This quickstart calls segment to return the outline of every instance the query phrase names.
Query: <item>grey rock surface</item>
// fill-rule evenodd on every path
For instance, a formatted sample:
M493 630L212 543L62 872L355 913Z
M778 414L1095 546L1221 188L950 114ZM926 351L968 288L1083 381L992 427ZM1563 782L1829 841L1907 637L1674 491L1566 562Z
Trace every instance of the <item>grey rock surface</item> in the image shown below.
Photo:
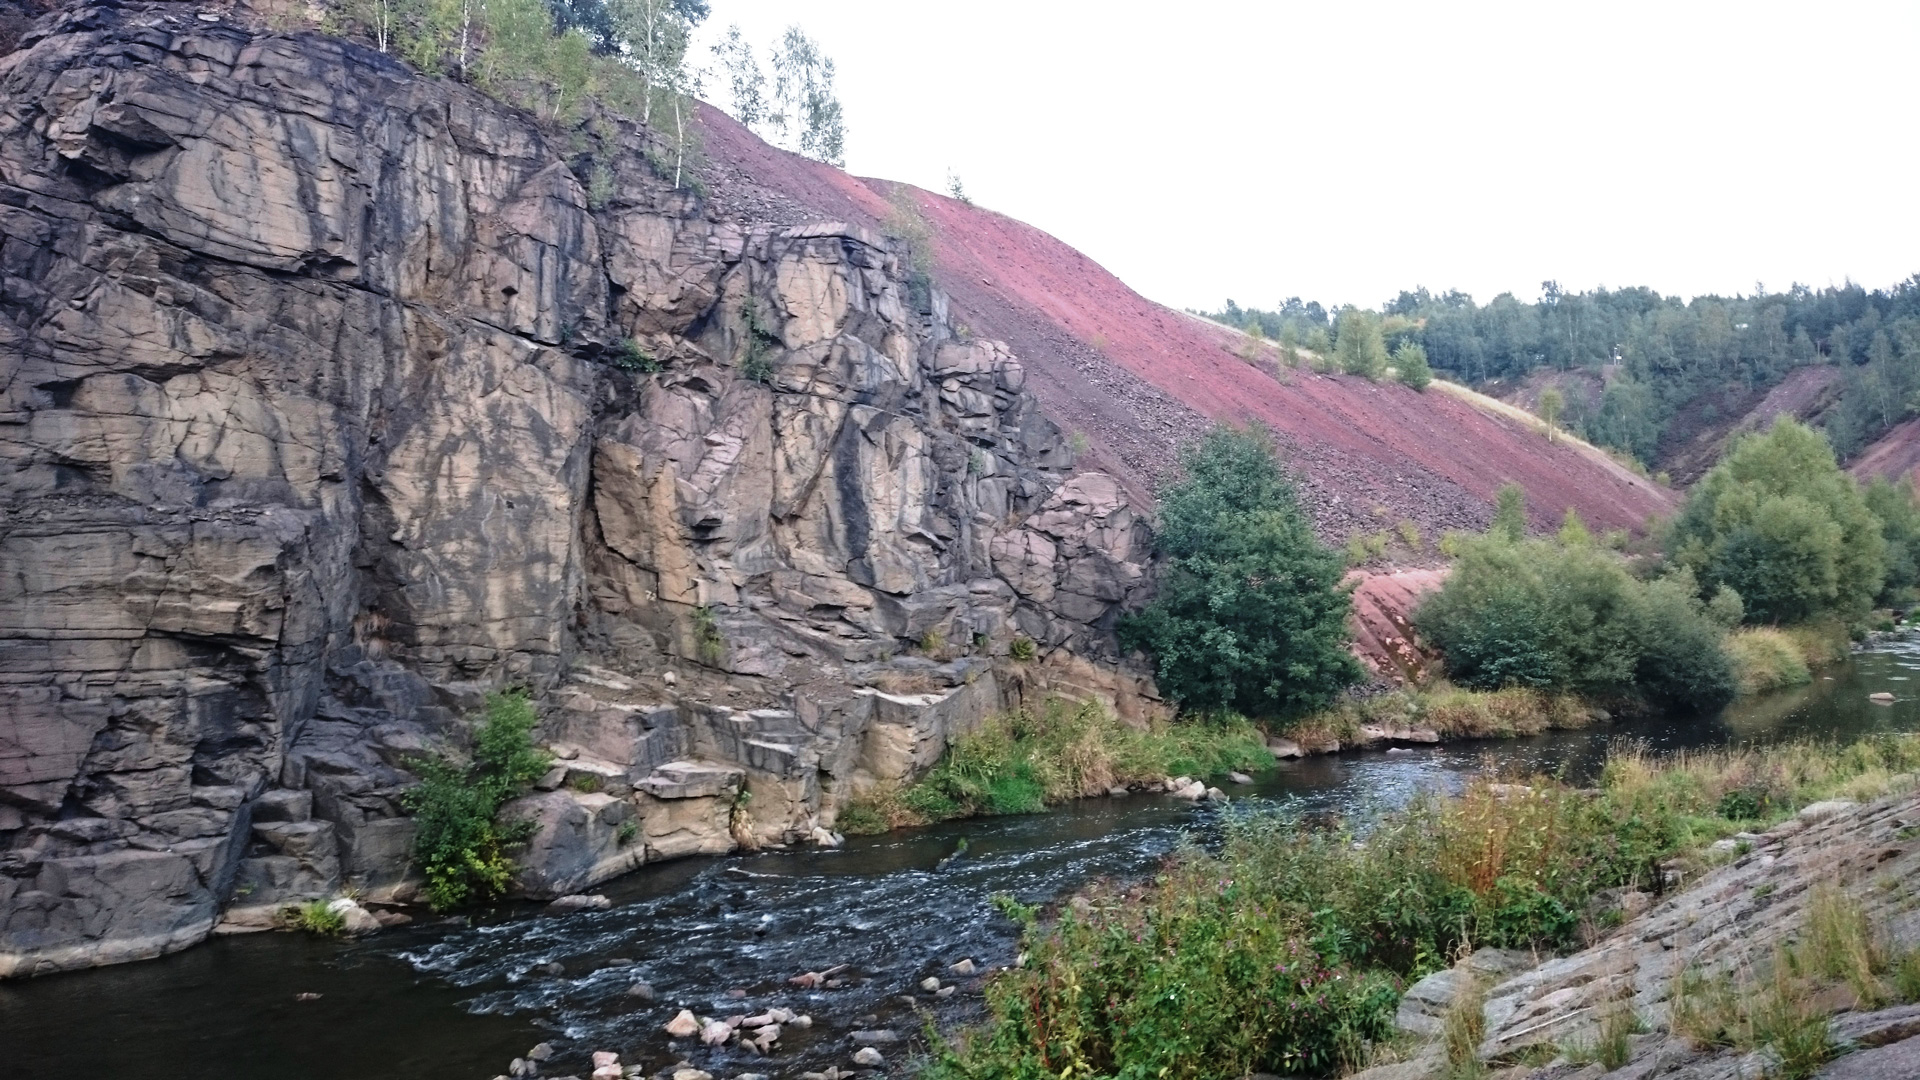
M35 24L0 73L0 535L0 977L155 956L204 938L226 906L260 912L349 889L379 904L411 897L410 763L426 752L461 753L486 690L518 684L538 693L544 736L579 751L554 782L513 809L537 823L518 888L537 897L574 892L655 858L801 840L831 823L849 793L907 778L992 711L1057 692L1151 710L1150 684L1120 663L1113 622L1149 590L1147 518L1109 476L1081 471L1005 345L956 335L939 296L917 305L890 244L850 224L732 220L653 174L645 130L597 136L590 162L612 170L612 195L590 202L569 140L455 82L419 78L384 55L311 32L285 33L168 4L62 10ZM1039 645L1036 663L1005 660L1019 637ZM621 366L631 347L657 372Z

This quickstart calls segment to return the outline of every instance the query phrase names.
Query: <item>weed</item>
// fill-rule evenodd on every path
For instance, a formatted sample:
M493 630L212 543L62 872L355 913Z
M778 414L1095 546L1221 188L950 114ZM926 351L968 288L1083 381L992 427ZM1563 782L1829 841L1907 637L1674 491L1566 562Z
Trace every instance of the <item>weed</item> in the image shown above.
M1621 1068L1631 1057L1631 1037L1648 1031L1645 1022L1630 1006L1623 1002L1615 1002L1601 1016L1598 1033L1592 1042L1575 1041L1562 1048L1569 1061L1576 1065L1598 1063L1608 1072Z
M346 923L344 914L333 910L328 900L318 899L284 909L283 922L291 928L318 935L335 935L344 931Z
M1401 540L1410 551L1417 553L1422 550L1423 538L1418 526L1412 520L1402 519L1396 527Z
M613 365L621 370L648 374L660 371L663 367L657 359L643 350L635 339L628 337L621 340L614 353Z
M601 787L601 777L595 774L583 772L572 779L569 784L571 789L582 794L590 794L598 792Z
M1068 437L1068 445L1073 454L1077 456L1085 455L1089 450L1091 445L1089 437L1083 432L1075 431Z
M921 652L929 656L940 656L945 653L947 643L944 634L938 629L930 628L923 633L918 642L918 646Z
M596 163L591 171L586 193L590 208L597 210L605 208L610 202L616 191L616 177L611 167L604 163Z
M742 304L741 315L744 325L744 349L739 367L742 376L754 382L770 383L774 372L773 356L783 343L779 334L761 318L757 304L750 299Z
M1037 656L1037 645L1034 640L1022 635L1014 638L1009 645L1009 657L1015 661L1022 663L1031 663Z
M1880 978L1892 968L1887 949L1873 929L1863 908L1852 897L1828 882L1814 887L1809 897L1806 926L1797 958L1808 974L1848 984L1861 1008L1870 1009L1883 1005L1890 993Z
M617 843L623 847L629 845L637 838L639 831L639 823L631 818L620 824L617 830Z

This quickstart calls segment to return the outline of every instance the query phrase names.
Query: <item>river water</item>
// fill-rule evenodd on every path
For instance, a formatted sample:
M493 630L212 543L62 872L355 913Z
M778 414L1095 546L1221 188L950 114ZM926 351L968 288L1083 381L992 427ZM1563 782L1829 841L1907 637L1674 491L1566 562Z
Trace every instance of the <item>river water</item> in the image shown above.
M966 1019L980 1008L973 983L945 971L963 956L983 968L1009 963L1015 948L1014 928L991 905L998 892L1032 903L1052 901L1093 878L1145 874L1183 842L1204 839L1220 810L1151 795L1086 801L1044 815L976 820L849 841L842 851L801 850L663 863L602 886L612 910L549 918L534 908L501 910L477 921L413 926L350 942L279 933L223 938L161 960L0 984L0 1074L10 1078L105 1076L121 1080L272 1077L278 1080L413 1080L426 1075L485 1080L542 1039L556 1047L547 1075L585 1074L588 1051L610 1048L651 1071L686 1059L722 1078L753 1071L780 1078L851 1061L850 1030L884 1028L914 1036L921 1008L934 1007L943 1024ZM1288 802L1307 812L1365 813L1427 790L1454 790L1480 770L1561 772L1577 781L1593 776L1611 747L1636 739L1659 751L1810 736L1847 739L1875 732L1920 731L1920 642L1896 640L1823 672L1812 685L1739 703L1718 717L1620 723L1588 731L1418 749L1412 753L1366 752L1287 763L1234 797ZM711 1016L761 1012L773 1005L811 1015L814 1028L788 1030L772 1058L667 1041L661 1027L681 1006ZM803 991L788 986L787 976L844 964L844 987ZM940 1002L916 988L929 975L960 983L960 993ZM657 991L652 1004L627 993L641 979ZM910 1050L898 1043L884 1048L895 1072ZM1876 690L1897 695L1891 707L1867 702Z

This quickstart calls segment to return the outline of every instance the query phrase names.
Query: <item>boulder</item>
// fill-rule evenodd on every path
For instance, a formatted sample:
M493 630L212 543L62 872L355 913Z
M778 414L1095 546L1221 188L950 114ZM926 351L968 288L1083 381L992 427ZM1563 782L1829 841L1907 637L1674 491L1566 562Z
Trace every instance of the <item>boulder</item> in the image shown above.
M671 1038L687 1038L699 1033L702 1029L702 1025L690 1010L683 1009L664 1025L664 1029Z

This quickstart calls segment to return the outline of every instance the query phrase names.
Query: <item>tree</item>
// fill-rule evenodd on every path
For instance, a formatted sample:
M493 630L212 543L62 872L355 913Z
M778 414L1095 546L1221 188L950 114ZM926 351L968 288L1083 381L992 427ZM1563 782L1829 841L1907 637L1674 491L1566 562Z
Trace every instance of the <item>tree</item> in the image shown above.
M1340 584L1345 567L1339 555L1318 542L1274 456L1270 438L1258 428L1239 430L1221 426L1182 456L1183 478L1162 492L1158 546L1167 560L1157 599L1121 624L1122 642L1152 654L1160 689L1184 709L1204 713L1232 710L1254 717L1290 718L1324 707L1364 673L1347 649L1350 592Z
M1497 495L1495 513L1488 535L1497 537L1516 543L1527 536L1528 524L1524 490L1516 483L1507 483L1500 488Z
M1554 441L1557 421L1565 405L1565 398L1557 387L1548 386L1540 395L1538 409L1539 414L1547 426L1547 435L1550 442Z
M1750 623L1796 623L1828 616L1855 618L1868 611L1885 578L1887 547L1880 520L1874 516L1854 481L1840 470L1826 438L1801 424L1782 418L1765 433L1746 436L1695 487L1674 527L1671 541L1673 561L1692 570L1705 591L1726 585L1739 594Z
M1336 324L1334 359L1339 368L1346 373L1377 380L1384 372L1388 361L1380 322L1372 313L1350 306L1341 311Z
M737 24L729 27L725 35L711 50L719 62L733 117L751 130L761 134L770 117L770 107L766 95L766 80L751 44L746 42Z
M1913 485L1910 476L1895 483L1881 477L1872 481L1863 493L1867 506L1879 521L1886 546L1886 574L1877 603L1883 606L1905 606L1914 603L1915 584L1920 584L1920 505L1916 505Z
M798 25L788 27L773 54L772 65L775 74L774 107L769 120L784 147L824 163L844 168L844 128L842 108L834 90L835 64Z
M971 205L972 201L966 192L960 176L950 168L947 175L947 191L949 196L963 203Z
M1423 391L1433 379L1425 348L1411 339L1401 343L1392 355L1398 381L1417 391Z

